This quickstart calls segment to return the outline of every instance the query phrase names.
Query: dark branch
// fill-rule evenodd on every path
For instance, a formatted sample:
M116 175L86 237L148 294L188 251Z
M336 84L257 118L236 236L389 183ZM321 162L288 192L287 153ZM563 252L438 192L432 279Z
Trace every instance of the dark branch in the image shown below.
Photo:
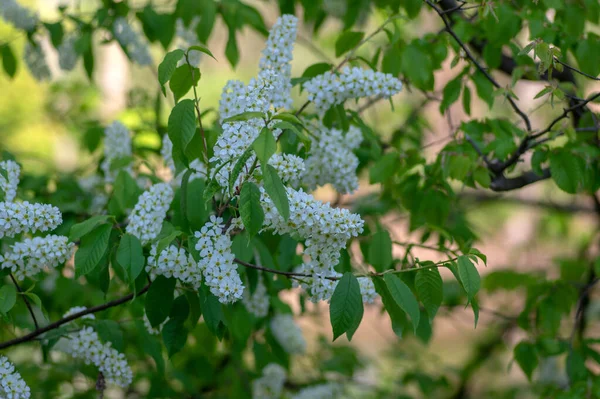
M525 172L521 175L517 177L509 178L505 177L504 175L500 175L493 179L490 185L490 189L497 192L508 191L518 189L536 182L550 178L550 170L547 168L542 171L542 175L539 175L532 171Z
M55 329L65 324L87 315L96 313L125 303L133 299L135 294L131 293L115 300L78 312L47 325L41 328L38 328L30 333L18 338L0 343L0 350L19 344L33 340L42 334ZM146 293L150 287L151 283L149 283L136 294L140 296Z
M26 296L27 295L24 295L22 290L12 273L9 273L10 277L14 284L17 290L22 297L25 304L33 320L36 329L40 328L35 315L35 314L31 305L29 301Z

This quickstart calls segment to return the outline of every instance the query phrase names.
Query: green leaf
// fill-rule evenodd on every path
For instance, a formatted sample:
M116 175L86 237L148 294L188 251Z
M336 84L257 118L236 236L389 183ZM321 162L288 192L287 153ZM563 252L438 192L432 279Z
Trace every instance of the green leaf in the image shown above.
M415 40L405 48L401 60L401 70L409 81L417 87L423 90L429 91L434 89L433 63L429 55L420 43L416 40Z
M221 304L217 298L204 286L203 288L198 291L199 295L202 312L204 320L209 330L214 334L218 336L222 333L222 328L224 317Z
M175 354L183 349L187 340L188 332L182 323L176 320L170 320L162 327L162 335L163 341L167 350L169 358L170 358Z
M120 352L124 352L125 347L123 334L118 323L112 320L98 320L95 324L95 329L98 335L103 342L106 343L110 342L115 349Z
M573 194L577 193L583 184L585 167L585 160L569 151L565 150L558 150L558 151L550 153L549 157L550 163L550 170L552 178L558 187L562 190L568 193Z
M162 238L158 241L157 248L157 256L161 256L160 255L164 249L165 249L171 244L173 240L182 234L182 232L180 231L172 231L166 236Z
M286 190L276 170L273 166L267 164L263 164L262 167L264 187L267 193L273 202L275 206L284 220L288 220L290 215L289 206L289 202Z
M125 271L128 279L128 281L135 281L143 269L145 262L142 245L138 238L129 234L124 234L118 247L116 257L117 257L117 261Z
M201 179L195 179L188 182L187 195L187 212L186 212L189 225L192 231L200 230L208 217L209 212L208 211L203 200L203 195L205 188L205 182Z
M239 53L236 38L236 34L235 29L230 28L229 31L228 39L225 50L225 54L227 59L234 69L239 60Z
M158 79L162 90L164 95L166 96L166 91L164 86L171 78L177 67L177 63L184 57L185 53L182 49L176 49L166 54L163 60L158 67Z
M85 221L72 226L70 231L69 238L70 241L75 241L87 234L100 224L103 224L114 217L111 215L96 215Z
M537 368L538 362L537 352L534 344L526 341L521 341L514 349L514 358L529 380L531 381L533 371Z
M492 83L488 80L484 74L477 70L471 77L475 85L478 96L487 103L490 109L492 108L494 101L494 87Z
M468 256L463 255L458 257L457 261L458 267L458 274L469 299L470 302L479 290L481 285L480 276L476 267Z
M335 44L335 50L336 58L356 47L360 43L364 36L364 32L346 31L338 38Z
M168 120L168 134L173 144L173 151L172 153L175 164L182 163L187 166L187 160L185 156L185 151L187 146L193 139L196 129L196 122L194 102L193 100L187 99L188 100L183 100L176 104L172 110Z
M463 91L462 102L463 108L466 114L470 116L471 114L471 105L470 107L471 101L471 91L468 86L465 85Z
M394 333L401 339L404 328L408 321L404 312L395 301L389 291L383 279L379 277L371 277L377 293L381 296L383 304L391 320Z
M76 278L87 274L93 271L98 265L108 249L108 245L112 227L112 225L104 224L95 228L89 233L83 236L79 248L75 254L75 262Z
M174 72L169 82L169 86L174 95L176 103L180 99L187 94L190 89L199 82L201 75L199 68L194 67L190 67L187 63L177 68Z
M130 213L131 209L133 209L142 193L135 179L125 170L120 170L116 178L109 206L109 211L117 215L125 215Z
M242 171L246 166L247 161L249 160L252 155L252 151L249 147L240 157L235 164L229 177L229 187L232 189L237 190L236 184L239 176Z
M272 117L273 120L281 120L289 123L303 125L302 121L295 115L291 113L287 112L282 112L278 114L277 114Z
M7 43L2 48L2 61L4 70L9 77L13 78L15 75L17 67L17 61L15 56L11 48Z
M168 317L172 306L176 281L174 278L167 278L161 275L159 275L151 284L145 299L145 312L152 327L157 327Z
M224 119L222 123L230 123L234 122L247 121L251 119L259 118L263 118L265 115L264 113L256 111L247 111Z
M333 339L334 341L340 336L345 333L350 341L363 316L364 312L360 287L357 279L351 272L346 272L337 284L330 302L330 318L333 331Z
M246 182L242 187L240 198L240 204L239 209L242 220L246 229L251 237L257 234L262 227L264 220L264 213L260 201L261 193L257 185L251 182Z
M52 44L55 48L58 48L62 42L64 35L64 30L60 21L55 23L44 23L44 25L48 31L50 35L50 39Z
M385 53L382 62L382 67L381 65L382 72L391 74L396 77L401 72L402 68L402 53L398 46L391 46Z
M392 252L392 243L389 232L387 230L381 229L376 232L372 237L370 241L368 255L368 261L378 272L382 272L390 267L393 259Z
M416 273L415 280L415 285L416 291L428 314L430 319L432 321L442 303L443 297L443 281L437 268L421 269Z
M193 45L188 48L188 52L192 50L194 50L199 51L208 55L216 61L218 61L217 60L212 53L207 47L200 45Z
M16 302L17 293L16 288L12 285L5 285L0 288L0 313L6 314L8 312L13 308Z
M585 381L588 375L588 371L585 364L585 358L579 351L575 350L571 350L567 356L566 367L567 374L569 377L569 381L573 384L579 381Z
M440 104L440 113L444 114L447 109L455 102L457 101L460 95L461 90L462 86L462 74L447 83L443 90L443 98Z
M325 62L321 63L317 63L312 65L305 69L305 70L302 75L303 78L312 78L325 73L325 72L330 71L333 67L333 65L329 63L323 63Z
M378 183L382 183L388 180L395 173L398 168L400 164L400 158L399 154L394 151L385 154L381 157L379 157L369 171L369 181L371 184Z
M258 158L262 164L267 164L268 161L275 152L277 148L276 142L271 130L265 127L261 131L259 135L255 140L252 145L253 148Z
M410 317L415 333L419 324L420 314L419 304L408 286L399 278L395 275L387 272L384 276L384 280L389 291L396 304Z

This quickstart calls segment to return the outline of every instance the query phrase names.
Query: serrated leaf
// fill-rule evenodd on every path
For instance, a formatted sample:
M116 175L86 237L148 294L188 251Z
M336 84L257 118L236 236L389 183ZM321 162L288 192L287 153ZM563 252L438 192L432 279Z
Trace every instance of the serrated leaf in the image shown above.
M260 201L261 193L257 185L251 182L246 182L242 187L240 198L240 204L239 208L241 217L245 228L251 237L257 234L262 227L264 220L264 213Z
M336 58L356 47L360 43L364 36L363 32L350 31L346 31L340 35L335 44L335 50Z
M135 281L143 269L145 262L142 245L138 238L129 234L125 234L121 239L117 251L116 258L117 256L117 261L125 271L128 279L128 281Z
M75 264L76 278L83 276L93 271L107 251L112 225L104 224L95 228L89 233L85 235L81 238L81 244L75 254Z
M442 303L443 297L443 281L437 268L431 268L429 269L422 269L417 272L415 278L415 289L429 316L432 321Z
M330 302L330 319L333 331L333 341L346 332L349 341L358 327L363 316L364 312L360 287L357 279L351 272L346 272L337 284Z
M163 60L158 67L158 79L162 90L164 95L166 96L166 91L164 86L171 78L177 67L177 63L184 57L185 53L182 49L176 49L166 54Z
M152 327L157 327L168 317L172 306L176 281L174 278L167 278L161 275L153 281L145 298L145 311L148 319Z
M410 317L415 333L419 324L420 314L419 304L409 287L399 278L393 274L387 272L384 276L384 280L389 291L392 297L398 306Z
M267 164L263 164L262 167L264 187L267 193L273 202L275 206L284 220L288 220L290 215L289 202L286 190L276 170L273 166Z
M100 224L106 223L110 219L115 218L111 215L96 215L85 221L72 226L70 231L69 238L70 241L75 241L87 234Z
M457 262L457 268L460 279L469 299L471 301L479 290L481 285L480 276L476 267L468 256L463 255L458 257Z
M573 194L577 193L580 188L583 184L584 178L585 160L569 151L559 150L558 151L550 153L549 157L550 163L550 170L552 178L558 187L562 190L568 193Z
M372 237L370 241L368 255L368 261L378 272L382 272L390 267L393 259L392 252L392 241L388 231L383 229L377 231Z
M194 50L199 51L208 55L216 61L218 61L217 60L212 53L207 47L200 45L195 45L188 48L188 53L190 50Z
M6 314L8 312L13 308L16 302L17 293L16 288L12 285L7 285L0 287L0 313Z
M267 164L272 155L276 152L277 148L277 144L271 130L267 128L263 128L258 136L253 143L252 146L258 158L262 164Z

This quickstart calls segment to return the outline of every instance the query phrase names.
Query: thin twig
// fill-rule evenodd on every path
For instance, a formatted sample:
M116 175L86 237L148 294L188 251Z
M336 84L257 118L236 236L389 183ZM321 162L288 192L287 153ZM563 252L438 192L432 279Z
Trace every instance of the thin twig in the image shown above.
M15 286L17 290L22 297L24 302L25 303L32 318L36 329L40 328L32 307L29 301L11 272L9 275Z
M566 68L581 75L593 80L600 81L600 78L594 76L586 73L559 60L558 58L554 57L554 60L565 67Z

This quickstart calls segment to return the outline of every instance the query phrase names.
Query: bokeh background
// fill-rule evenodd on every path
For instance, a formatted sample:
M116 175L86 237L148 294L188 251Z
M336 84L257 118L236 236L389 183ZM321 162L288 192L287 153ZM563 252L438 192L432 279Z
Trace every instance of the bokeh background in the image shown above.
M391 328L388 316L377 306L370 306L351 344L358 352L346 351L345 336L336 341L343 359L359 368L358 378L365 387L376 386L402 387L399 391L416 392L432 387L431 397L436 397L435 386L449 380L466 384L469 397L532 397L525 376L512 360L512 347L525 336L517 327L518 312L524 307L524 292L500 290L486 284L486 275L508 269L539 273L540 278L557 276L585 251L598 251L597 245L589 245L600 222L592 199L562 194L551 181L544 181L510 194L498 195L456 187L468 209L468 219L479 237L478 249L489 257L487 267L479 264L485 288L480 295L481 315L476 329L471 308L441 309L428 343L412 335L398 339ZM155 129L155 100L159 87L154 70L164 55L164 49L152 46L154 66L143 68L130 63L117 44L99 45L102 38L97 37L95 73L91 82L80 64L73 73L60 73L56 55L47 38L44 43L54 77L49 83L35 82L21 61L14 79L0 73L0 149L12 152L30 175L54 172L86 174L99 161L82 148L86 127L99 121L103 125L118 118L135 132L134 146L159 149L161 140ZM408 88L393 99L393 108L384 100L364 112L366 122L382 135L400 134L412 139L413 146L422 146L432 159L448 141L465 115L460 104L452 105L446 119L438 113L441 89L462 68L451 69L449 56L442 71L435 75L437 92L427 94ZM257 71L265 37L247 28L237 37L241 60L234 70L223 55L227 39L227 28L219 20L207 45L218 59L202 58L199 91L202 110L217 109L222 86L230 79L249 80ZM311 63L335 60L334 45L343 25L329 19L317 37L306 27L301 28L294 52L293 75L298 77ZM307 305L310 311L299 320L309 344L309 358L321 356L321 340L332 340L327 304ZM97 1L21 0L22 4L38 10L43 20L57 18L57 4L70 4L84 14L96 9ZM403 34L414 37L440 30L439 20L429 13L421 13L420 19L402 24ZM416 241L418 235L409 235L406 214L389 214L384 219L396 242ZM521 100L522 108L533 111L533 125L543 126L559 111L540 100ZM0 43L9 43L21 53L27 38L0 20ZM564 378L564 358L560 357L542 366L535 378ZM515 92L520 99L532 99L543 87L543 83L527 82L517 84ZM251 1L262 13L268 27L276 20L279 10L269 1ZM368 184L368 176L363 176L358 193L341 198L341 204L348 205L378 188ZM599 330L600 305L594 301L587 311L590 331ZM369 32L386 18L382 15L372 15L362 21L364 31ZM443 255L426 249L412 249L420 259L441 260ZM485 117L491 115L487 105L473 100L473 116ZM301 360L295 365L297 375L310 376L312 362ZM332 15L345 14L345 2L326 1ZM334 191L326 187L318 190L317 197L331 201L336 200ZM300 305L295 291L281 298L298 311ZM158 118L165 123L169 110L169 99L165 99ZM171 1L152 1L158 11L172 6ZM447 296L460 288L449 281L445 288ZM130 1L130 6L142 9L149 1ZM395 256L404 257L403 247L397 246ZM501 114L506 107L500 103L493 111ZM295 89L296 104L301 104L302 95ZM428 371L407 376L406 370ZM509 77L498 75L503 84L508 84ZM208 113L208 124L216 114ZM600 88L591 84L589 91Z

